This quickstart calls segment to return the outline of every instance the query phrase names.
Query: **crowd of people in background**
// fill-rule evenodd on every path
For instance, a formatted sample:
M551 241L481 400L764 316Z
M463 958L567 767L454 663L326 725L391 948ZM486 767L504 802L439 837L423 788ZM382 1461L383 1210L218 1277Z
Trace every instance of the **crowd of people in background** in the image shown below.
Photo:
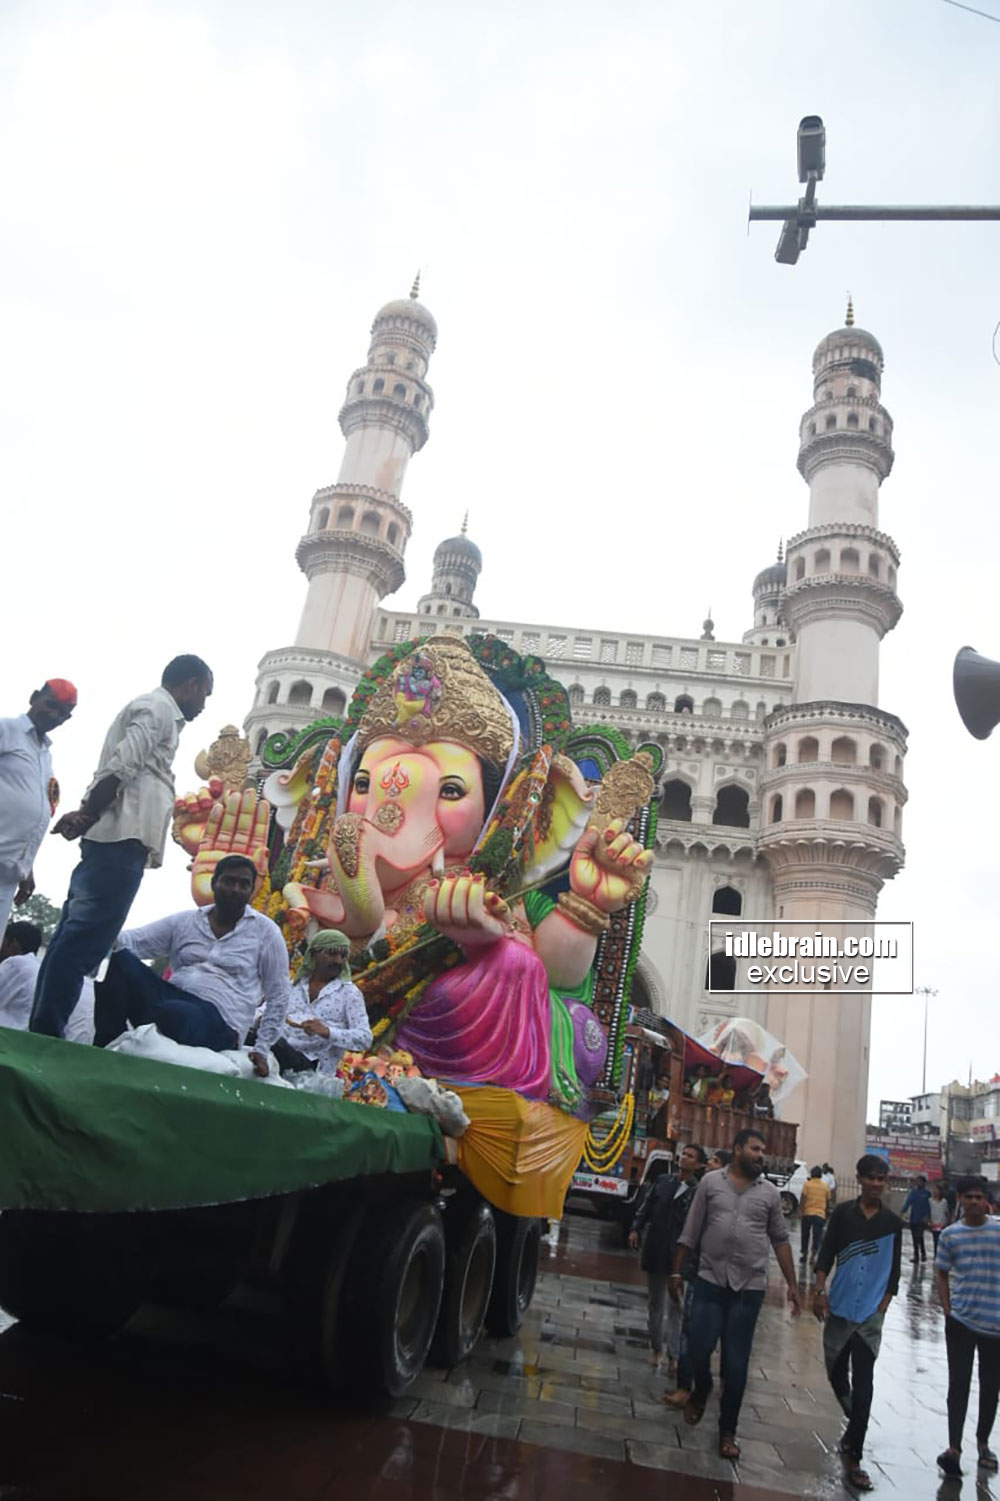
M978 1469L990 1474L999 1468L990 1440L1000 1394L1000 1218L993 1218L989 1186L979 1177L937 1181L930 1190L922 1175L910 1186L899 1215L883 1203L890 1171L882 1156L864 1155L855 1166L859 1193L834 1207L837 1180L829 1163L812 1167L800 1197L800 1277L813 1268L812 1311L823 1326L823 1350L828 1379L847 1421L839 1447L846 1483L860 1493L874 1488L863 1461L885 1314L900 1284L904 1219L909 1219L915 1269L926 1261L924 1234L930 1228L948 1360L948 1445L936 1461L946 1477L962 1476L961 1451L974 1362L979 1363L979 1405L976 1435ZM659 1371L666 1350L666 1374L676 1382L663 1398L692 1427L701 1421L713 1384L711 1357L720 1346L719 1454L731 1460L740 1457L737 1431L757 1319L764 1294L770 1251L774 1249L793 1314L799 1314L806 1300L799 1290L779 1192L763 1175L765 1141L751 1126L738 1134L732 1155L689 1145L682 1150L676 1175L660 1176L640 1201L629 1237L648 1279L650 1362Z

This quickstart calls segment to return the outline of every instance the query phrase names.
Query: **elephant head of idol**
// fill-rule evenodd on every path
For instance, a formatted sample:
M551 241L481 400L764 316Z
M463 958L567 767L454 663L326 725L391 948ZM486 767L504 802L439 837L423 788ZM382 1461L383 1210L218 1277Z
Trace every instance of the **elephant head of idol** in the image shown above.
M374 693L342 761L337 816L332 825L327 852L330 869L345 910L344 928L354 937L371 938L395 922L407 904L416 905L426 881L464 866L475 848L516 752L517 728L511 710L461 638L443 636L418 647Z

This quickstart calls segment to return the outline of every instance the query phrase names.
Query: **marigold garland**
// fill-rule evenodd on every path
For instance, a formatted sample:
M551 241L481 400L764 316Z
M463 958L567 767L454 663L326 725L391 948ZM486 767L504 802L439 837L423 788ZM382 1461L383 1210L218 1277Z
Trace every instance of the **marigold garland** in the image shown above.
M635 1106L635 1095L630 1092L624 1098L615 1120L607 1134L599 1140L594 1134L593 1125L589 1127L583 1150L584 1160L589 1168L597 1174L607 1173L614 1167L623 1153L631 1137Z

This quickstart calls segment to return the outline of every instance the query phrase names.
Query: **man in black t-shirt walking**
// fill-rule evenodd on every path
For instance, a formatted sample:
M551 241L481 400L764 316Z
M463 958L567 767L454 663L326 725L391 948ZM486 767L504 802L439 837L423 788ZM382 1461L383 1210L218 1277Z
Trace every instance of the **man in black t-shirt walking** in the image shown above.
M687 1145L681 1152L678 1174L658 1178L637 1211L628 1240L629 1247L636 1250L641 1233L646 1230L640 1264L647 1275L649 1294L648 1326L650 1343L650 1365L658 1371L662 1359L664 1314L668 1312L667 1335L667 1352L670 1365L676 1366L680 1334L681 1308L671 1300L667 1304L667 1286L677 1243L696 1187L705 1170L706 1152L699 1145Z

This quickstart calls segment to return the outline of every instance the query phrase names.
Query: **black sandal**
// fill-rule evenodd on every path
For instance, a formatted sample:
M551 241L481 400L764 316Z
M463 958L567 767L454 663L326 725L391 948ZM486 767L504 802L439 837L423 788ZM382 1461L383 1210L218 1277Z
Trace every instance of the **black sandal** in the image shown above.
M948 1478L962 1478L963 1474L960 1462L959 1456L949 1449L941 1453L937 1458L937 1465Z
M987 1446L983 1446L979 1448L978 1465L981 1469L991 1472L997 1472L1000 1468L1000 1461L998 1461L997 1455Z
M707 1398L695 1396L692 1392L684 1406L683 1413L684 1421L690 1426L695 1426L702 1420L707 1402Z

